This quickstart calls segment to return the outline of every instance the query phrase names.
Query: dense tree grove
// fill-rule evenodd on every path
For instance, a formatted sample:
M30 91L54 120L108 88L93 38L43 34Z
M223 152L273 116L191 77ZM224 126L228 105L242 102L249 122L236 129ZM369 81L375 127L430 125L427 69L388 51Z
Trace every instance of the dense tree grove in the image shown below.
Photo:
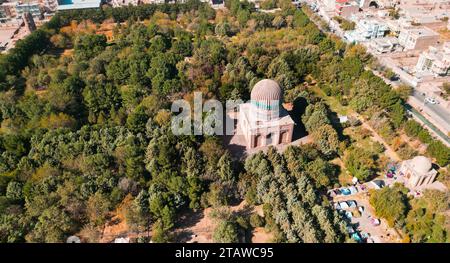
M436 190L426 190L423 197L414 200L407 195L408 190L402 185L397 184L392 187L383 188L381 191L375 191L371 194L370 203L374 206L377 215L386 219L389 225L394 226L405 231L409 239L413 242L450 242L450 237L448 229L446 227L446 220L444 214L450 207L450 197L448 193L443 192Z
M321 32L300 9L295 8L289 1L266 1L267 6L276 5L282 9L274 13L257 12L251 2L235 0L225 0L226 10L214 10L207 4L192 0L182 4L145 5L91 10L59 12L45 25L20 42L7 54L0 57L0 242L61 242L74 233L93 243L102 239L101 228L120 212L131 231L150 231L154 242L169 242L182 212L229 205L244 199L251 205L261 204L264 208L264 218L253 215L249 217L218 213L218 224L213 237L218 242L249 241L243 236L251 228L265 225L275 233L275 242L342 242L347 240L344 221L332 208L324 196L326 189L337 184L338 166L329 161L344 154L349 171L362 180L368 179L374 165L361 159L371 154L354 148L342 135L327 105L303 84L317 78L319 88L361 114L382 118L385 132L401 128L425 138L430 152L444 166L448 161L448 148L424 135L405 118L402 98L379 78L363 68L371 58L358 46L349 46ZM284 87L286 102L306 101L304 115L292 117L298 122L302 121L315 143L299 147L290 147L281 155L273 149L253 155L244 161L235 159L223 144L220 136L175 136L171 130L171 101L183 98L192 103L194 91L202 91L204 99L249 99L252 86L262 78L274 78ZM403 217L422 217L420 223L405 219L405 229L411 230L413 242L428 239L428 233L417 232L418 224L429 224L428 215L441 219L434 210L422 211L423 203L412 204L414 213ZM439 228L434 239L438 240Z
M273 148L269 148L267 155L261 152L248 158L245 163L246 171L256 179L249 185L256 193L256 203L264 204L265 215L272 230L279 233L278 241L295 242L343 242L345 238L345 223L339 214L321 198L318 190L312 182L315 174L301 171L305 170L311 160L312 155L316 154L314 149L300 148L290 146L282 156Z

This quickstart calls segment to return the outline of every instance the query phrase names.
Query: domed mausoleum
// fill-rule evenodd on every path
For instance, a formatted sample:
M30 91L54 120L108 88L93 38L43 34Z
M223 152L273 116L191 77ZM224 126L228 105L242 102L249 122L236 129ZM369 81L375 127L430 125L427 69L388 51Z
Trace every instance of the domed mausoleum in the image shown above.
M283 99L283 92L280 86L276 81L268 79L264 79L255 84L251 92L251 102L240 105L238 124L240 126L246 140L246 148L251 149L258 147L292 142L292 137L294 122L282 105Z
M424 156L417 156L412 159L403 161L400 168L399 172L403 174L407 180L407 186L414 188L415 187L426 185L433 183L437 175L437 171L432 168L432 163L430 159Z

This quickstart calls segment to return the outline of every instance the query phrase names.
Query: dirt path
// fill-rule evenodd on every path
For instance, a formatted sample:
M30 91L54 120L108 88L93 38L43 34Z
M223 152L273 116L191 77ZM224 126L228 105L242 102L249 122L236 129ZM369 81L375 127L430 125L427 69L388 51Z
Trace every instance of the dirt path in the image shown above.
M362 122L362 127L372 132L372 139L380 143L385 147L385 151L384 153L392 160L396 162L398 162L402 160L399 156L385 140L363 119L363 117L356 113L352 113Z
M189 212L183 215L181 219L181 225L177 227L174 231L176 237L175 242L180 243L213 243L213 235L216 224L216 220L211 216L212 208L208 208L204 210L196 212ZM272 235L266 232L264 228L257 228L253 231L252 242L255 243L267 243L272 239ZM228 208L233 212L238 212L246 209L246 202L244 201L235 206L229 206ZM261 215L262 211L261 207L250 207L251 211Z

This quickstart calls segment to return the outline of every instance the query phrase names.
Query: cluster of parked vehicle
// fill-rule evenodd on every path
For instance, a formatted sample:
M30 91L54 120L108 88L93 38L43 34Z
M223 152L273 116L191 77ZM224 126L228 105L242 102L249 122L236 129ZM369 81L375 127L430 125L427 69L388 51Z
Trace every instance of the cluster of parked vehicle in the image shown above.
M366 242L371 242L371 243L375 242L368 233L363 232L355 230L354 226L350 221L353 217L357 217L362 216L365 210L364 206L358 206L357 200L349 200L345 201L341 201L334 203L334 207L339 213L344 215L349 221L348 222L347 231L350 236L354 240L359 243ZM370 215L368 215L370 222L373 226L378 226L381 222L379 219L375 218ZM359 211L359 215L357 215Z
M356 209L362 214L364 210L364 208L363 206L359 206L358 208L357 202L354 200L347 200L349 201L344 201L338 202L334 204L334 208L340 212L345 214L345 216L349 219L351 219L353 217L353 213L351 211L347 211L345 210Z
M336 189L329 190L328 194L329 194L330 197L342 196L340 195L346 196L358 193L359 192L358 188L354 186L349 186L351 187L344 187Z

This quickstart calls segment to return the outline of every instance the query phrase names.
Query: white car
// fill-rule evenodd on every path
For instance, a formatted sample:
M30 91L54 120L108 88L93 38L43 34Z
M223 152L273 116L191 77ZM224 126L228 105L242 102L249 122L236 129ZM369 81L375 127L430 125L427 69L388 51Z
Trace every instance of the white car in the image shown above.
M429 97L425 98L425 100L426 102L435 105L433 104L437 104L437 103L436 99L431 97Z

